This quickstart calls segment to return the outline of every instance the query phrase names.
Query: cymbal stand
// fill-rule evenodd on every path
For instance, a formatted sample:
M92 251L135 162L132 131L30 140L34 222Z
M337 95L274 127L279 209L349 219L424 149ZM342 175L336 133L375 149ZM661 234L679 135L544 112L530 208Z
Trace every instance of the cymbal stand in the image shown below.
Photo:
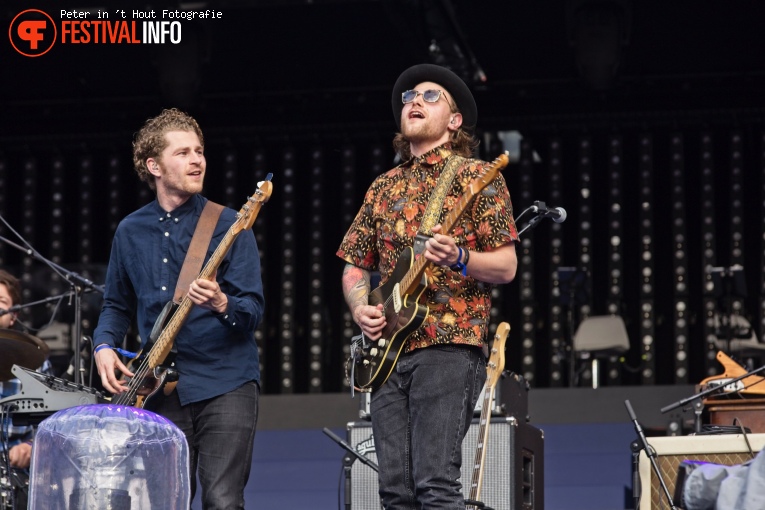
M0 241L5 243L44 263L70 284L74 296L75 316L75 323L73 336L75 340L73 365L74 369L74 383L84 384L81 366L81 319L82 294L87 291L97 291L103 293L105 288L101 285L97 285L93 282L75 272L66 269L45 258L28 243L8 224L4 218L0 214L0 219L27 247L21 246L1 236Z

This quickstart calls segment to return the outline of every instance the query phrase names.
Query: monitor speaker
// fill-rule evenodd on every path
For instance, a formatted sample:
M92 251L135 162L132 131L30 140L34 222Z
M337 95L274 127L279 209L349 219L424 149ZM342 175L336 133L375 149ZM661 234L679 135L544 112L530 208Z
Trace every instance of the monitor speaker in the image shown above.
M496 510L543 510L544 488L544 437L542 431L526 423L520 423L513 417L491 418L480 501ZM350 494L350 510L380 510L377 472L357 460L352 465L349 473L346 477L346 495ZM461 480L465 497L469 494L470 484L480 428L479 420L475 418L463 442L462 455L462 473ZM370 422L353 422L348 424L348 442L358 452L373 461L377 462Z
M666 437L648 437L648 443L656 452L657 465L671 496L675 495L677 477L682 461L701 461L718 464L731 465L741 464L752 458L746 440L742 434L726 434L721 435L670 436ZM653 510L670 508L659 481L644 450L639 456L639 476L641 491L639 510ZM765 433L763 434L748 434L749 443L755 454L765 447Z

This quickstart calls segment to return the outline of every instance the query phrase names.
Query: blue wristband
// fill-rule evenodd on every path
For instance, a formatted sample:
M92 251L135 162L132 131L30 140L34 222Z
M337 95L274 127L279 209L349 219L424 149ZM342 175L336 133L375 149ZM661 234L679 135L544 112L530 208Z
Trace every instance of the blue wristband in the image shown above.
M449 268L454 271L459 272L464 276L466 276L466 270L467 270L466 266L462 261L463 251L461 247L458 247L458 259L456 263Z
M120 354L128 358L133 359L137 357L139 353L124 350L120 348L115 348L116 351Z
M98 353L101 350L105 348L107 348L112 349L112 348L109 344L103 343L101 344L100 344L94 349L94 353Z

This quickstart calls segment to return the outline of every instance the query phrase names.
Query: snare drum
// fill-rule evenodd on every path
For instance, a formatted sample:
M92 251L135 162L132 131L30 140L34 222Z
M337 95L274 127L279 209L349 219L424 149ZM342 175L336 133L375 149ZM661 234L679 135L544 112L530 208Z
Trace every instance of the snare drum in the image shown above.
M0 463L0 510L24 510L27 508L28 494L28 487L29 483L27 473L23 470L11 469L9 476L5 463Z

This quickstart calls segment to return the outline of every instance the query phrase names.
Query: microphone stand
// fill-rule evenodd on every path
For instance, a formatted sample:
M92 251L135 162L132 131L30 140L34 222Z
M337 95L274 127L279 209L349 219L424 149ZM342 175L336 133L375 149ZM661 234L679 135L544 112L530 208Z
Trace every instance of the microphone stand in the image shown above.
M639 442L636 448L633 448L633 454L638 455L640 449L644 449L652 465L654 471L659 480L661 486L672 510L678 510L673 501L667 486L662 476L656 460L656 451L650 446L633 410L629 400L625 400L625 405L638 435ZM649 498L651 489L649 484Z
M545 217L541 215L537 215L530 219L529 221L518 233L519 236L526 231L535 227L536 227L541 220Z
M748 377L759 373L765 371L765 365L760 367L728 381L727 383L716 386L700 392L664 407L660 410L662 414L670 411L694 401L694 411L695 413L694 428L697 433L701 431L701 413L703 409L703 404L702 400L705 396L720 392L726 387ZM764 381L761 380L746 387L749 387Z
M105 288L101 285L97 285L91 281L75 272L66 269L45 258L27 243L27 247L21 246L1 236L0 241L1 241L21 251L37 260L42 262L51 268L64 279L70 283L75 299L75 325L73 334L76 341L76 345L74 349L74 382L80 384L84 384L81 369L81 356L80 352L81 334L81 314L82 296L85 291L97 291L103 293ZM13 231L9 224L0 216L0 219ZM17 236L21 238L19 234L14 231Z
M345 479L345 507L349 510L351 509L351 488L349 483L351 467L353 463L357 459L372 469L376 472L379 472L378 465L357 451L345 441L335 434L329 429L325 427L323 429L323 433L352 455L343 456L343 460Z

